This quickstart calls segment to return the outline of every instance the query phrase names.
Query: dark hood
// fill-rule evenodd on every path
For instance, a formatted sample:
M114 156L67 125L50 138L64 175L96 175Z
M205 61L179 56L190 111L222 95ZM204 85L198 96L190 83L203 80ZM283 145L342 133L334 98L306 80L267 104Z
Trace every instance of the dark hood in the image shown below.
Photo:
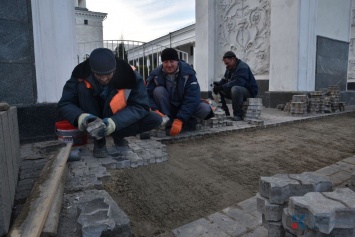
M136 77L134 72L130 65L125 61L116 57L116 69L113 77L110 83L110 86L117 89L131 89L135 88L136 82ZM72 77L77 78L85 79L89 77L92 73L90 68L89 59L88 59L83 62L77 65L74 69L72 73Z

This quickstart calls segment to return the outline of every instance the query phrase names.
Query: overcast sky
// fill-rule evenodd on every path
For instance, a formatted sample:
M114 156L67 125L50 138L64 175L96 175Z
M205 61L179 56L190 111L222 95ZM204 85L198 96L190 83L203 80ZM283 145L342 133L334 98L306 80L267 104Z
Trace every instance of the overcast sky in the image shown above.
M122 35L124 40L133 40L147 42L154 39L189 25L195 23L195 0L86 0L86 6L89 11L108 13L107 17L103 22L103 34L104 40L120 40Z

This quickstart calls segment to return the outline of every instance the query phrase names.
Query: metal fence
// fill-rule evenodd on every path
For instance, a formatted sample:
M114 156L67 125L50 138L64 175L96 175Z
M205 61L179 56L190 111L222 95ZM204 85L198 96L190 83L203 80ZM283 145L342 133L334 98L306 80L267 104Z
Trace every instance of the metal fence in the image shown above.
M138 41L126 40L105 40L103 41L99 41L82 43L78 43L78 53L77 58L79 63L87 59L92 51L97 48L103 47L112 50L116 56L126 61L131 65L135 67L138 72L146 79L151 71L161 64L161 58L160 60L161 51L168 47L166 47L154 44L155 43L146 43ZM185 60L188 64L188 53L180 50L177 50L180 59Z

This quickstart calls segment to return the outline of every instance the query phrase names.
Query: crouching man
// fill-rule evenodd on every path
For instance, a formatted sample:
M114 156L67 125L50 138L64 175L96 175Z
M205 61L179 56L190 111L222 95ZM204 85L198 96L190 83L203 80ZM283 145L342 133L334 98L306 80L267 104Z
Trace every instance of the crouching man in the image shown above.
M172 136L178 135L182 130L183 126L188 129L193 129L197 122L196 118L203 119L208 119L214 116L214 113L211 106L201 99L200 87L196 77L196 73L189 64L181 60L179 60L177 51L172 48L167 48L162 51L161 56L162 64L153 71L151 73L148 78L147 88L151 109L162 116L166 115L170 119L166 126L167 132Z
M108 156L105 136L112 135L115 145L120 146L128 143L123 137L133 136L159 127L162 122L162 118L155 113L150 111L149 101L142 77L136 72L131 67L128 63L115 57L112 51L106 48L97 48L91 53L89 58L75 67L70 78L64 86L62 96L58 104L58 113L60 117L67 120L73 125L83 132L88 131L89 126L96 121L104 125L98 127L95 132L93 156L99 158L103 158Z

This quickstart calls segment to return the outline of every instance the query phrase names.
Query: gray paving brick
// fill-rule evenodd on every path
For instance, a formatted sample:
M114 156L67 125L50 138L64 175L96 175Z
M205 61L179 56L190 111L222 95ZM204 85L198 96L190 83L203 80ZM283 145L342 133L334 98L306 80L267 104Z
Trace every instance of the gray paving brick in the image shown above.
M64 215L61 215L58 228L58 233L68 233L68 229L72 231L74 236L80 236L80 232L82 232L82 236L131 236L130 221L126 214L117 206L117 204L105 190L89 190L72 194L64 194L64 207L63 209ZM62 230L66 228L66 232Z
M214 237L218 236L219 237L229 237L229 235L227 234L219 228L216 224L212 223L206 219L203 218L182 226L173 230L172 233L173 231L174 236L179 237Z
M309 192L316 191L328 191L332 190L332 184L328 178L315 173L306 172L301 174L279 174L269 177L260 177L260 192L261 196L268 198L270 203L275 204L282 204L287 202L289 197L294 196L301 196Z
M116 165L117 169L121 169L130 167L131 165L131 161L129 159L123 158L118 158L114 160L118 161L117 162Z
M322 175L327 176L334 174L340 171L338 167L334 166L329 166L322 168L316 171L315 173Z
M290 199L288 208L291 215L296 214L303 214L308 218L305 218L304 223L307 227L316 229L323 233L328 234L335 228L353 228L355 225L355 207L354 203L355 197L355 193L348 189L338 189L334 192L322 193L314 192L306 194L302 197L291 197Z
M343 171L340 171L336 173L328 176L331 181L334 185L335 186L337 186L343 183L351 178L351 173Z
M224 209L223 208L223 213L227 215L232 218L239 223L249 229L253 229L257 226L261 224L261 223L260 219L238 208L234 207L228 207Z
M347 163L347 162L346 162L341 161L337 162L333 165L337 165L339 168L341 170L351 173L354 171L355 171L355 165Z
M263 197L259 194L257 194L257 207L259 212L263 214L266 221L279 221L282 219L282 215L283 209L284 208L286 204L271 204L267 199Z
M213 214L208 216L207 218L212 222L215 224L226 233L232 236L238 236L246 232L248 229L244 226L232 219L226 215L217 212Z
M266 228L262 226L259 227L252 231L241 236L246 237L268 237L268 233Z
M341 160L344 162L349 163L355 165L355 156L354 156Z
M256 210L257 208L257 197L255 196L253 197L252 197L243 201L238 203L238 207L239 207L246 212L252 212Z

